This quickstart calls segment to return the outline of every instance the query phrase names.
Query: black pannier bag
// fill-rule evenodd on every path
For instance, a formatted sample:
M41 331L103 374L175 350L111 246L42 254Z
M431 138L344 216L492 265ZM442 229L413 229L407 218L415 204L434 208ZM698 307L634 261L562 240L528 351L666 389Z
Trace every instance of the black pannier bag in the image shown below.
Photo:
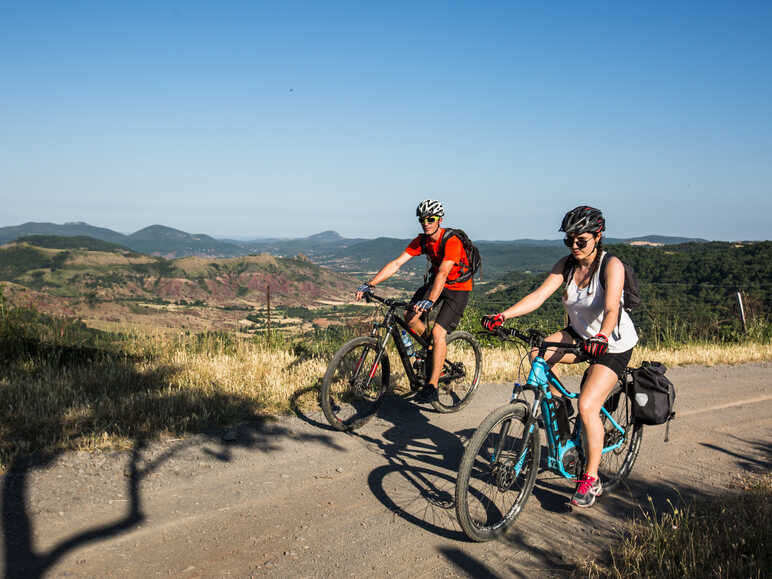
M665 375L667 368L662 363L643 361L641 367L632 370L632 397L633 420L637 423L647 425L655 425L667 423L665 442L669 437L669 421L676 416L673 409L676 396L674 386Z

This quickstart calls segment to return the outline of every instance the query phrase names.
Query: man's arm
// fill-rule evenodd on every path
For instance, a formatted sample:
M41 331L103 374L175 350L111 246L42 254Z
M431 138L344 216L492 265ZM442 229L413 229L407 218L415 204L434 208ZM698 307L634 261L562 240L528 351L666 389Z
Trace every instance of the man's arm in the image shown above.
M414 257L414 256L404 251L398 257L388 263L375 274L367 284L373 287L393 276L405 263ZM357 292L356 297L358 301L363 296L362 292Z

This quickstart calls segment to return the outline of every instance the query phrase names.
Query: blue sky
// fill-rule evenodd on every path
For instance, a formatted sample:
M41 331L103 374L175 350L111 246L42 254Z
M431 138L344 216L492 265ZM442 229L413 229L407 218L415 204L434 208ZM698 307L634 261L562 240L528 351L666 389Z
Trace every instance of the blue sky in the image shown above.
M0 2L0 226L32 221L83 221L128 233L156 222L191 232L219 235L295 237L332 229L348 237L411 236L418 231L413 209L422 198L441 198L447 205L447 224L463 228L476 239L555 238L563 212L582 203L603 208L613 237L659 234L731 239L772 239L772 2L565 3L159 2Z

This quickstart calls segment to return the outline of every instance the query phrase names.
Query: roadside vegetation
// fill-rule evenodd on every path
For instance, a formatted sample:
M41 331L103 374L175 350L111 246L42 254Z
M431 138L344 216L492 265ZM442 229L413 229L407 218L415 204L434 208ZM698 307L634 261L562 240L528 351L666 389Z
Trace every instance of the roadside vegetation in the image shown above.
M767 473L739 478L735 487L720 497L686 501L670 505L669 511L661 514L650 508L643 515L610 551L607 562L585 561L579 567L575 575L594 578L657 577L678 579L687 578L720 577L744 579L766 577L772 567L772 552L769 548L772 538L772 475Z
M138 437L171 436L225 426L257 417L291 412L293 408L316 410L318 387L331 356L344 341L366 332L379 310L373 309L360 321L292 335L279 332L252 334L217 332L110 333L92 329L79 320L48 316L28 307L9 307L0 292L0 464L6 465L16 456L73 449L122 448ZM669 366L694 363L707 365L772 360L772 342L752 335L742 340L675 344L664 347L641 346L633 360L657 359ZM484 347L484 382L510 382L518 378L518 367L525 354L524 349L479 335ZM470 306L462 322L461 328L477 332L480 311ZM392 364L393 382L398 386L404 379L399 364ZM579 374L585 367L578 365L563 372Z

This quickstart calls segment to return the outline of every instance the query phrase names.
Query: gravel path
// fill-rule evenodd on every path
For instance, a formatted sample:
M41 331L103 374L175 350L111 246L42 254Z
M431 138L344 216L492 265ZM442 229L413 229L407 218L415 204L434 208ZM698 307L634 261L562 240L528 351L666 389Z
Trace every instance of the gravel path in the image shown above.
M772 461L772 363L735 366L674 368L668 373L677 388L677 419L671 424L670 443L664 443L664 427L646 428L640 455L626 487L604 497L589 511L571 512L566 505L573 488L547 471L540 475L534 495L511 532L499 542L470 544L459 530L452 503L456 468L466 440L487 413L508 400L509 385L482 385L471 405L459 414L440 415L402 400L388 399L380 415L352 436L328 430L321 414L243 425L223 438L223 431L143 445L138 443L132 451L111 453L65 453L46 465L22 465L2 478L3 571L7 577L139 577L162 576L196 577L251 576L296 577L509 577L562 576L577 558L599 556L650 495L659 507L677 493L687 496L720 492L738 471L769 471Z

